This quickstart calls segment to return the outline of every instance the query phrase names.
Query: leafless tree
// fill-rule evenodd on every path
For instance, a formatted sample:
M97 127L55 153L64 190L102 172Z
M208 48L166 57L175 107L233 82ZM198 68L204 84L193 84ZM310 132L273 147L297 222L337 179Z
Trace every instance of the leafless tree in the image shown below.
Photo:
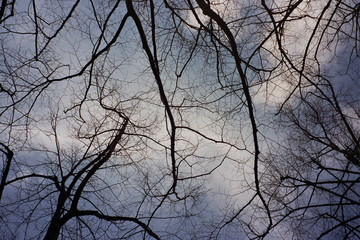
M253 239L293 236L309 239L333 236L345 238L358 237L359 125L359 100L356 88L359 84L359 4L355 1L226 1L186 0L180 1L128 0L48 1L32 0L19 2L3 0L0 9L0 41L1 47L0 84L0 139L3 164L0 189L1 236L5 238L44 239L68 238L75 239L237 239L241 237Z
M273 202L271 209L273 213L274 227L282 225L292 230L286 233L300 238L315 239L355 239L360 237L358 228L359 222L359 156L358 151L360 142L359 119L359 67L358 51L359 37L358 14L359 4L351 1L324 2L324 7L319 9L309 38L306 42L303 54L299 56L291 56L283 49L281 54L284 60L290 65L293 72L287 81L292 88L285 101L280 104L278 115L274 120L276 128L280 130L278 136L282 141L276 140L264 160L266 168L264 172L264 190ZM277 43L280 47L286 40L286 23L282 23L277 38ZM268 10L270 16L274 16L273 11ZM275 17L272 17L273 24L276 24Z

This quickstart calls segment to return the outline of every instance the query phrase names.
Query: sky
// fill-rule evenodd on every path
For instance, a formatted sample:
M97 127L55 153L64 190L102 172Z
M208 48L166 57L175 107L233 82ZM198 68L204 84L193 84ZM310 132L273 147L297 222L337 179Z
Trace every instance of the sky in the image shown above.
M81 1L72 18L50 43L36 62L34 53L47 43L45 35L51 36L61 24L61 20L70 10L72 1L35 1L40 29L34 28L33 5L29 2L16 2L15 16L1 26L1 45L3 52L0 69L2 87L16 93L13 102L26 96L13 111L5 111L1 117L0 141L8 143L16 153L9 179L33 173L62 176L82 159L91 160L110 143L116 129L124 122L118 111L130 118L130 126L106 168L100 170L87 189L87 199L83 199L81 207L95 209L95 203L105 203L96 207L105 212L126 214L131 216L148 217L156 211L150 225L167 239L202 239L215 238L219 226L226 222L255 195L253 150L254 146L246 102L232 56L227 50L226 37L213 22L215 34L225 45L216 44L206 31L198 32L200 25L185 3L178 0L178 12L187 26L165 9L161 2L156 2L156 20L159 25L156 34L159 65L164 88L176 123L179 127L176 131L176 156L180 180L177 186L181 196L192 195L181 202L172 195L156 210L164 194L171 188L170 121L159 96L159 91L133 20L128 20L116 41L94 64L87 67L82 75L58 81L64 77L78 73L94 54L110 42L125 15L125 3L121 3L108 22L104 37L98 45L101 29L115 1ZM255 49L268 35L272 26L259 1L218 1L211 1L211 6L228 23L237 42L240 55L246 60L255 52L245 69L251 89L257 123L259 127L259 140L262 158L266 158L269 150L286 144L288 133L275 127L278 123L277 112L284 101L290 106L295 105L300 94L297 84L299 76L290 63L314 76L317 72L315 54L323 75L328 77L336 92L343 92L344 111L355 118L352 123L356 130L359 125L357 112L359 91L358 56L349 50L354 42L343 40L329 45L321 44L317 51L316 44L321 35L321 30L312 35L316 19L324 8L327 1L314 1L301 3L292 15L303 14L304 18L295 18L284 27L283 45L289 59L284 60L273 36L266 41L259 50ZM3 205L3 211L8 214L13 207L35 221L9 223L23 216L9 215L5 222L13 231L22 235L27 228L26 237L37 236L51 216L40 213L45 209L53 211L57 192L50 194L54 187L39 179L18 182L6 189L6 204L12 202L15 194L23 194L20 185L24 183L24 193L32 195L31 201L16 205ZM257 197L238 217L220 231L216 239L240 239L245 231L250 232L245 223L250 222L257 232L264 230L267 220L261 219L265 212L264 208L255 208L260 202ZM284 221L269 234L267 239L282 239L299 234L291 223ZM145 1L136 3L151 47L153 49L149 19L149 4ZM314 91L303 78L299 85L304 96ZM52 84L42 90L27 92L36 84L46 84L46 80L51 80ZM1 92L1 111L11 100L11 95ZM287 1L268 1L268 7L287 6ZM268 166L264 162L260 169L260 179L266 179ZM39 186L44 187L39 196L49 194L45 201L39 201L36 194ZM67 234L71 234L71 228L81 223L73 221L66 225ZM210 20L196 9L199 19L206 25ZM38 200L39 204L33 215L28 212ZM99 228L98 234L106 240L106 230ZM18 118L12 128L5 124ZM28 119L20 116L31 109ZM104 105L112 107L115 111L105 110ZM306 53L305 66L300 57ZM256 71L259 65L268 71ZM332 4L326 14L330 14L334 7ZM265 196L269 203L272 196ZM352 30L344 26L344 32ZM95 139L92 134L100 134ZM61 173L59 164L65 173ZM93 220L85 219L93 224Z

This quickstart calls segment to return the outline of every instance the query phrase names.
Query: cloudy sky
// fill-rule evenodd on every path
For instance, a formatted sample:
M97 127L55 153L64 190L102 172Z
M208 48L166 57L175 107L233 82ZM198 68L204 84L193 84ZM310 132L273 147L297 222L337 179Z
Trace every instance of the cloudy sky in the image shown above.
M359 138L359 3L355 1L210 1L210 10L201 7L204 1L40 1L7 2L0 20L1 63L0 68L0 140L2 144L2 169L10 163L5 146L14 152L8 176L3 169L4 189L0 204L1 222L0 237L20 239L43 238L59 225L62 238L117 239L149 239L153 237L163 239L238 239L249 238L284 239L308 239L359 236L358 230L351 228L358 225L358 214ZM14 15L6 19L13 8ZM341 223L345 228L333 227Z

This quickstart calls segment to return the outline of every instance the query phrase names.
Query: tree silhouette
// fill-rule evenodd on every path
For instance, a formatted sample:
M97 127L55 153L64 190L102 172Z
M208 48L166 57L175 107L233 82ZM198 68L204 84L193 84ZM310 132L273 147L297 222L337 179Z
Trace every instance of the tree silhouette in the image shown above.
M1 47L0 84L0 150L3 164L0 189L1 237L7 239L240 239L298 238L302 239L359 238L359 115L359 4L355 1L234 1L207 0L161 1L148 0L72 1L3 1L0 7L0 41Z

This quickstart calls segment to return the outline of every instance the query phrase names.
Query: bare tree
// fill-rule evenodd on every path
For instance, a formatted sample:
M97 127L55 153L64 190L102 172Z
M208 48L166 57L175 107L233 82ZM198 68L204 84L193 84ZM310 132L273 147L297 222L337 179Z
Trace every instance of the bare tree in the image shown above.
M286 234L309 239L352 239L359 238L359 193L358 189L359 179L359 162L358 147L360 143L359 128L359 93L357 89L359 85L358 52L359 37L358 32L358 10L359 4L351 1L324 2L324 7L319 9L313 25L310 36L306 42L303 54L299 56L291 56L283 49L281 54L290 65L295 77L291 77L287 80L293 89L287 97L285 102L281 103L275 125L282 132L278 134L280 141L276 140L265 159L267 167L264 173L264 190L273 202L271 209L275 221L274 227L283 224L291 230ZM280 47L286 40L286 23L280 23L281 27L277 37L277 43ZM274 16L273 11L269 9L269 15ZM275 17L272 17L273 24L276 25Z
M138 239L236 239L240 236L255 239L290 236L310 239L331 236L346 238L359 237L358 227L359 107L358 95L354 86L358 86L359 4L354 1L210 1L200 0L168 1L97 0L51 1L30 0L26 1L2 1L0 12L1 63L0 68L0 138L3 168L0 190L1 233L5 238Z

